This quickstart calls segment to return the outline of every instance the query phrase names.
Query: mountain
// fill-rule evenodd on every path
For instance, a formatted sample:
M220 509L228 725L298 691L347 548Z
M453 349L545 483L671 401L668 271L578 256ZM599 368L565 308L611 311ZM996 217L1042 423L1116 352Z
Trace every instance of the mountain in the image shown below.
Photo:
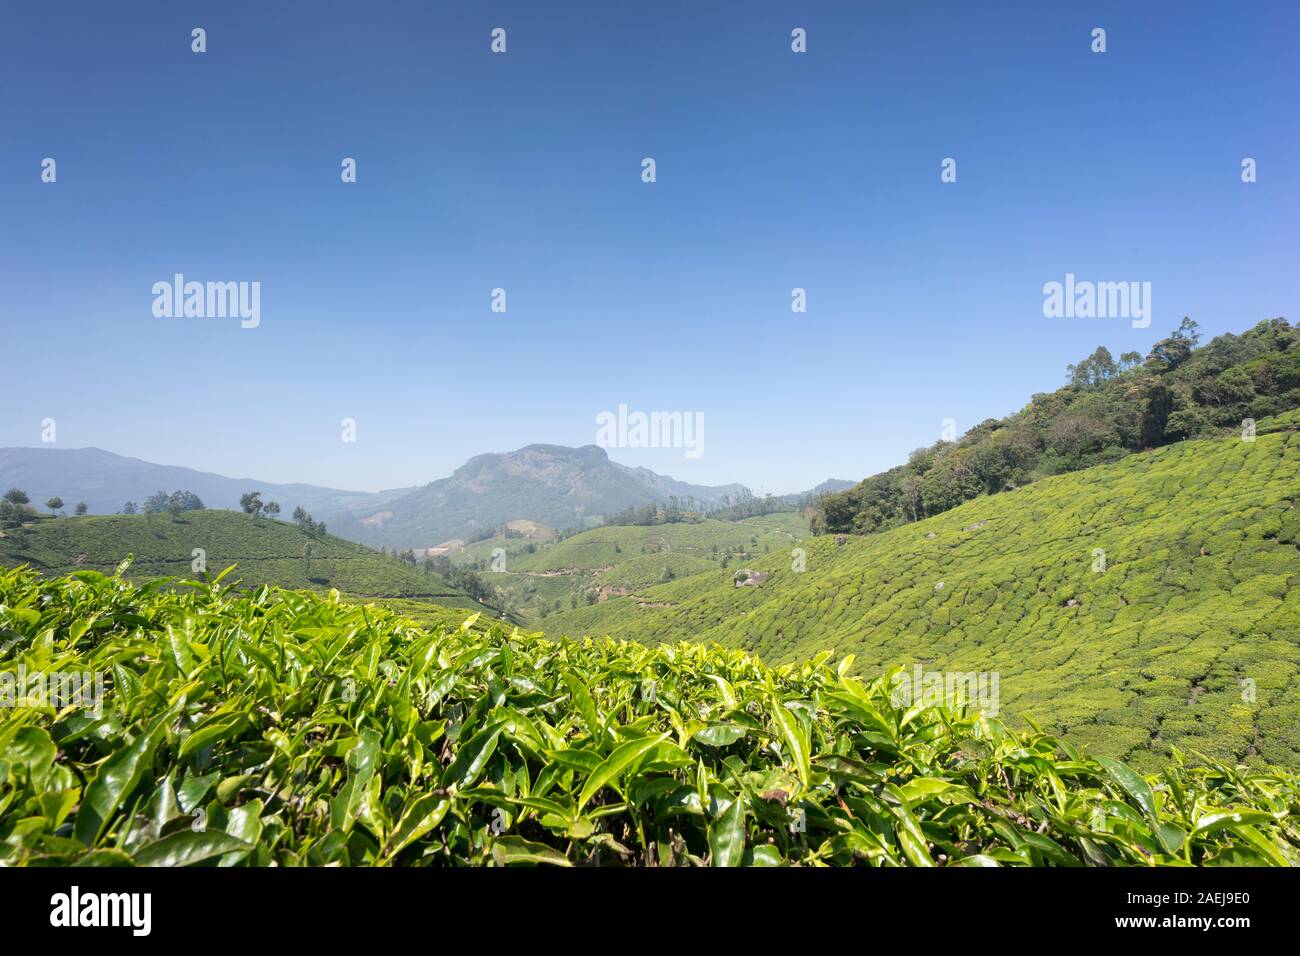
M85 501L91 514L116 514L128 500L139 504L154 492L184 490L195 492L208 508L237 509L240 495L253 490L261 491L264 501L277 500L287 515L299 504L318 518L356 507L375 506L410 489L376 493L354 492L305 484L276 484L249 478L232 478L178 466L160 465L94 448L71 449L12 447L0 449L0 490L15 487L25 490L38 510L52 495L62 497L69 512L78 501Z
M577 448L536 443L509 453L477 455L448 477L388 500L379 506L352 510L351 514L333 516L329 528L347 538L375 546L426 548L516 519L525 519L558 529L578 527L612 513L677 496L711 506L750 494L744 485L700 486L674 480L643 468L631 468L611 461L604 449L591 444Z
M186 511L174 519L168 515L37 517L23 528L0 531L0 566L28 565L50 575L86 569L110 572L129 555L134 557L127 575L140 581L163 576L195 577L195 549L201 549L207 572L215 575L234 563L238 566L224 581L249 586L276 584L287 588L334 589L359 597L416 599L459 608L482 610L487 607L431 568L417 568L331 535L309 536L294 524L228 510Z
M94 448L66 449L12 447L0 449L0 489L23 488L38 509L52 496L62 497L69 512L78 501L86 501L91 514L117 514L127 500L139 503L157 491L191 490L211 509L236 509L242 493L259 490L264 501L277 500L287 515L299 504L343 538L377 547L426 548L519 518L562 530L598 522L602 515L674 497L712 507L751 495L744 485L702 486L676 480L641 467L634 468L616 463L598 446L569 447L537 443L510 453L477 455L448 477L420 487L370 493L348 491L306 484L276 484L249 478L235 479L182 467L155 464Z
M796 496L798 498L806 498L843 491L855 486L858 482L842 479L836 479L832 478L825 481L808 491Z
M607 636L654 642L688 640L744 648L774 662L805 662L821 651L857 655L852 671L873 677L895 667L945 673L998 675L1001 716L1023 727L1029 720L1069 741L1149 769L1169 758L1172 747L1230 761L1300 768L1300 507L1300 410L1258 422L1253 442L1234 432L1222 438L1184 441L967 502L931 518L867 535L823 535L799 541L805 571L796 571L800 554L787 549L756 556L746 564L771 576L756 587L735 587L732 569L708 571L546 618L544 629L552 637Z

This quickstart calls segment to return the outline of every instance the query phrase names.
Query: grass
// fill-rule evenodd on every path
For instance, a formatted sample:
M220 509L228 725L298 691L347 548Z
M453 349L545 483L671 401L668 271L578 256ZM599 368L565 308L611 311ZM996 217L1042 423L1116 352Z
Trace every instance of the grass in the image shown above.
M54 575L80 569L111 571L129 555L133 556L130 573L136 579L194 575L195 549L202 549L207 570L214 574L235 563L238 567L232 579L250 587L271 583L290 588L335 589L355 596L417 598L479 611L485 607L439 577L333 536L310 537L292 523L221 510L183 512L176 520L168 515L41 517L21 532L6 531L0 539L0 566L28 565Z
M555 635L607 635L657 642L714 641L780 662L806 660L823 651L856 655L855 673L868 677L920 663L926 671L999 673L1001 714L1019 727L1032 720L1049 732L1150 770L1169 760L1174 747L1231 762L1300 768L1300 511L1296 506L1300 460L1300 413L1261 422L1256 442L1229 439L1182 442L1089 470L1042 480L1018 491L981 498L933 518L875 535L852 537L841 548L828 535L803 541L807 571L795 573L789 547L753 562L773 576L761 587L736 589L729 571L714 570L548 618L546 628ZM1105 571L1097 570L1097 548L1105 553Z
M0 572L0 691L15 672L106 675L99 709L30 697L0 710L0 863L8 865L806 865L1295 865L1300 862L1300 780L1287 772L1184 765L1177 759L1151 777L1039 733L1017 734L988 718L935 707L897 707L884 680L862 682L826 656L772 669L743 652L689 643L659 646L609 641L560 642L478 626L423 628L392 611L349 605L332 596L267 588L245 593L214 583L135 584L88 570L51 580L22 569Z

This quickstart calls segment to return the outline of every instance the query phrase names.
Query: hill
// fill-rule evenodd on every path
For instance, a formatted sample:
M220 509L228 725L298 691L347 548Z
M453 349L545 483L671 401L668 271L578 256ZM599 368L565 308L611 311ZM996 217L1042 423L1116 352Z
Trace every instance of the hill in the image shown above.
M607 525L549 542L501 536L470 544L449 557L450 563L482 571L515 617L532 626L542 626L551 613L619 595L634 595L667 579L683 578L716 568L735 568L765 553L782 553L808 533L808 520L794 513L779 513L736 521L722 521L709 518L654 525ZM493 552L505 557L494 565Z
M752 563L772 576L760 587L735 588L729 571L715 570L549 617L545 625L552 635L595 635L668 642L689 638L755 651L774 661L804 661L823 651L857 655L853 672L873 677L891 668L921 664L925 671L999 674L1001 714L1022 727L1029 720L1078 744L1152 768L1176 747L1232 761L1300 767L1300 484L1300 412L1259 422L1258 438L1185 441L1070 474L1041 479L1019 490L978 498L929 519L867 536L850 536L842 548L827 534L805 541L806 572L796 573L790 549L757 557Z
M905 464L866 479L850 490L820 498L815 526L825 531L866 533L887 529L941 513L967 500L1016 488L1046 476L1067 473L1189 438L1206 438L1243 430L1250 422L1300 408L1300 329L1279 318L1261 322L1241 335L1223 334L1201 347L1196 323L1186 318L1172 335L1158 342L1144 360L1135 352L1121 354L1118 362L1104 346L1066 371L1070 384L1049 394L1036 394L1023 410L1000 420L987 419L955 441L943 441L913 452Z
M69 511L77 501L85 501L91 514L117 514L128 500L140 503L158 491L192 491L211 509L236 509L242 493L259 490L264 500L277 500L287 515L300 505L320 518L353 508L376 507L410 489L377 493L353 492L306 484L276 484L249 478L232 478L179 466L161 465L93 448L76 449L9 447L0 449L0 488L23 488L38 504L55 495L63 497Z
M749 493L742 485L700 486L677 481L642 468L631 468L611 461L604 449L591 445L578 448L537 444L510 453L477 455L447 477L374 507L332 517L329 527L341 536L375 546L424 549L520 518L558 529L585 527L606 515L673 497L713 505Z
M288 588L336 589L347 594L366 597L413 598L479 611L487 607L431 570L418 569L332 535L310 536L293 524L231 511L207 510L186 512L174 519L168 515L41 517L22 529L0 532L0 566L30 565L35 569L54 574L86 569L110 571L130 554L135 556L128 574L140 580L163 576L193 576L194 549L202 549L208 572L214 575L235 563L238 567L227 580L249 586L273 584Z
M1297 865L1300 851L1292 815L1300 800L1295 774L1170 764L1155 778L1043 735L1010 733L996 720L957 714L938 706L897 707L883 681L865 684L830 667L824 658L774 669L743 653L688 644L657 648L606 641L558 643L493 627L421 628L391 612L273 589L255 599L208 584L162 592L87 571L48 581L31 572L0 572L0 667L92 675L112 661L112 685L24 689L25 699L0 708L0 865L443 866L487 865L748 866Z

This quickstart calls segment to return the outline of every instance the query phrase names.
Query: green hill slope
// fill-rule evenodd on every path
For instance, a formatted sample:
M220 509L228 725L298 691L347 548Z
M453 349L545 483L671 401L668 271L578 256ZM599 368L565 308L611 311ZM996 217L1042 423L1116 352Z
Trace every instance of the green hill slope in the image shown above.
M1253 444L1238 438L1183 442L1076 473L1043 479L1021 490L977 499L931 519L837 545L829 535L805 541L807 571L795 574L790 552L772 553L752 563L773 576L758 588L733 588L729 571L713 571L549 618L546 631L558 635L606 635L653 641L714 640L780 661L804 660L823 650L856 655L855 672L868 675L920 663L925 670L998 673L1001 713L1014 723L1035 722L1078 743L1149 768L1173 746L1227 759L1300 767L1300 508L1300 413L1263 421Z
M93 516L70 518L41 517L23 529L5 531L0 539L0 567L26 564L50 574L82 569L109 571L129 555L135 556L129 574L137 579L176 575L193 577L194 549L202 549L208 572L214 575L232 564L239 565L229 579L250 586L273 584L287 588L335 588L348 594L367 597L416 598L461 608L483 610L487 608L433 572L415 568L354 543L330 536L310 537L294 524L224 510L186 511L174 520L169 515Z
M696 522L685 522L646 526L603 526L565 539L533 554L520 554L512 563L512 570L541 571L573 569L593 570L614 565L641 554L675 553L710 559L728 550L752 555L788 545L791 540L807 534L807 524L794 515L780 514L729 522L706 519Z
M542 627L551 613L622 594L634 594L668 579L692 576L714 568L738 568L766 554L786 552L792 544L808 534L808 520L795 513L776 513L737 521L705 520L644 526L618 525L603 526L553 542L539 542L516 538L496 538L474 543L449 559L455 564L477 567L508 602L511 611L523 622ZM505 572L491 572L491 553L498 547L505 551Z

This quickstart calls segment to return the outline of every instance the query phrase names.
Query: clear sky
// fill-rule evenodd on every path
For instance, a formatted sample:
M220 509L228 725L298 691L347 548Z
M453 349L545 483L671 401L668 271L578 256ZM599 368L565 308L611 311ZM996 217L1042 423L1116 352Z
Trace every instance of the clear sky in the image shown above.
M56 419L58 447L86 446L233 475L365 489L416 485L447 474L471 455L536 443L591 444L604 409L702 412L705 454L690 460L681 449L611 450L611 458L693 481L794 492L831 476L859 479L938 439L944 417L965 428L1063 383L1064 367L1098 346L1142 352L1189 314L1211 335L1276 316L1300 320L1296 230L1300 217L1299 3L1242 3L522 2L93 2L0 7L0 445L40 445L42 418ZM1151 281L1153 322L1044 317L1042 286L1069 273L1097 281ZM154 317L152 286L178 272L193 280L261 282L261 321ZM191 53L191 28L207 29L207 53ZM507 30L507 53L489 52L492 28ZM358 182L340 182L342 158L357 159ZM808 53L790 51L792 28L806 28ZM1258 161L1258 183L1241 182L1242 158ZM492 288L507 290L507 313L489 310ZM790 311L793 287L807 289L807 313ZM957 182L939 181L944 157L957 159ZM1106 28L1107 52L1091 53L1093 27ZM357 442L340 441L342 418L357 420ZM657 183L641 182L642 158L656 159ZM41 182L43 158L57 160L57 182Z

